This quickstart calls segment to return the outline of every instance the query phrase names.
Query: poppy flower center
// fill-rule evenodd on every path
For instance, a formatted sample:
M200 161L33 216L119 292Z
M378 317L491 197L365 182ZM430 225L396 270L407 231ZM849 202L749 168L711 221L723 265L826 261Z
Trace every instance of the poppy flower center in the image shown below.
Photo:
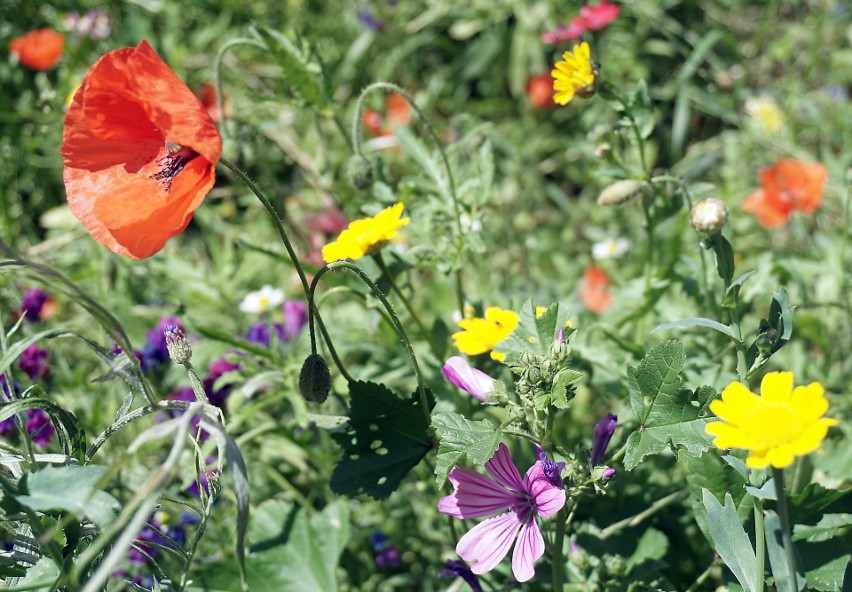
M188 163L199 155L199 154L190 148L182 146L174 142L166 141L167 154L158 160L159 168L158 172L154 173L149 177L163 182L167 191L171 190L173 180L175 176L181 172Z

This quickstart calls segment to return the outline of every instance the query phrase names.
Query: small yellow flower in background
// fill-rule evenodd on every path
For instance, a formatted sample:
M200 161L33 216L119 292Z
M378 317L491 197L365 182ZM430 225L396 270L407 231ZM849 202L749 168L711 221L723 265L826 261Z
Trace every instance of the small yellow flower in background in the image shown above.
M777 102L773 99L769 97L751 97L745 101L744 109L748 117L764 132L770 134L778 133L784 125L784 116Z
M548 309L547 307L543 306L537 306L535 310L535 314L536 318L538 318L542 316Z
M765 375L761 384L761 396L754 394L742 383L733 382L723 390L721 400L711 401L710 410L723 421L706 424L706 432L716 437L712 443L719 448L736 448L748 450L747 466L760 469L770 465L779 469L789 466L796 456L803 456L818 449L829 428L837 424L836 419L822 418L828 408L823 386L817 382L793 388L793 372L772 372Z
M502 309L498 307L490 307L485 310L485 318L474 318L459 320L458 324L463 330L452 335L456 347L465 354L476 355L491 351L491 358L501 362L505 360L505 354L493 351L494 346L512 333L519 323L519 315L513 311Z
M337 240L324 246L322 250L322 255L325 262L330 263L334 261L346 259L359 259L365 255L377 253L386 243L397 235L397 229L409 223L409 218L401 218L403 207L401 202L385 209L375 216L353 221L346 229L342 231Z
M562 57L562 61L556 63L551 73L553 77L554 101L562 106L566 105L573 99L575 95L585 99L593 93L597 77L597 66L590 61L590 51L588 43L584 42L579 45L575 45L571 51L566 51Z

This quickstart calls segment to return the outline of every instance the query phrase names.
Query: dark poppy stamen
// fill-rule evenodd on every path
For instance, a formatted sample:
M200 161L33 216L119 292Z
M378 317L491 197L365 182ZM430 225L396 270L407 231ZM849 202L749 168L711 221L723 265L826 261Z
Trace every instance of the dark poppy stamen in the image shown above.
M164 182L167 191L170 191L174 177L181 172L188 163L200 154L189 148L181 146L172 142L166 142L168 153L159 160L160 170L149 177Z

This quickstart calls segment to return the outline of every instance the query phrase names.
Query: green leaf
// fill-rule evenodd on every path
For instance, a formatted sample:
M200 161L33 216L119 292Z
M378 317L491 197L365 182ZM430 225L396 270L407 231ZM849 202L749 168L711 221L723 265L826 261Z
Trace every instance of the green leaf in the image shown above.
M775 583L778 592L798 592L789 585L787 556L782 541L782 530L780 520L776 512L769 510L765 510L765 531L766 549ZM804 589L806 579L800 565L796 566L798 590Z
M653 333L673 328L698 326L713 329L725 335L735 342L738 341L731 326L722 324L712 319L700 318L687 318L663 324L656 327L650 332Z
M729 242L723 237L721 233L717 233L705 239L709 246L715 253L717 273L727 286L729 285L733 277L735 267L733 250Z
M709 529L717 552L743 588L749 592L754 592L756 583L756 560L755 553L750 540L741 523L734 503L730 495L726 493L724 507L720 504L714 495L706 490L702 490L702 496L703 504L707 513Z
M418 464L432 446L425 414L417 391L408 400L400 398L383 385L364 381L349 382L351 404L349 428L345 432L332 434L332 438L343 448L344 454L334 469L330 483L332 491L339 494L354 495L365 493L375 499L384 499L396 490L402 480L414 466ZM434 403L434 396L427 390L427 397L430 410Z
M572 385L582 379L584 375L580 372L569 368L566 368L559 371L554 379L551 394L551 400L553 405L559 409L567 409L569 405L567 398L567 389Z
M55 429L61 447L66 455L82 462L85 457L87 439L83 428L74 416L53 402L41 396L31 396L9 403L0 403L0 422L31 409L42 409L48 414ZM44 395L43 389L39 386L34 386L31 391L39 395Z
M816 483L810 483L800 493L789 498L790 514L790 524L802 524L808 522L811 517L824 513L849 512L852 501L852 488L837 490L827 489Z
M847 591L852 583L852 570L849 559L852 554L852 547L844 541L835 539L835 540L813 543L800 542L795 546L807 579L808 589L828 592Z
M710 447L710 440L703 429L709 420L708 406L715 393L712 387L701 386L693 392L682 388L679 374L685 363L684 344L678 341L669 341L661 344L650 351L637 367L628 366L627 372L631 407L640 424L639 429L630 435L627 442L624 465L627 470L633 470L645 456L660 453L670 445L679 453L683 452L695 457Z
M439 486L443 485L450 470L460 459L466 455L469 461L478 465L484 464L496 451L500 441L501 431L487 420L471 421L456 413L438 413L433 416L432 424L440 441L436 461L435 475Z
M550 348L561 329L566 339L573 331L568 324L569 318L567 305L557 303L551 304L543 314L536 316L536 303L530 298L521 307L519 313L519 324L509 337L501 341L494 347L494 351L505 354L507 364L516 363L523 352L529 351L540 357L548 356Z
M326 97L317 72L309 66L303 51L299 50L288 38L279 32L268 28L260 27L254 30L260 38L264 42L282 71L294 94L303 100L309 105L316 108L323 108L326 104Z
M663 558L667 552L669 547L669 542L667 537L660 531L653 528L648 528L642 535L638 541L636 549L633 553L627 560L628 574L633 567L642 563L648 560L659 560Z
M63 510L79 517L86 517L102 529L110 525L122 507L113 496L97 487L108 468L101 466L87 465L89 466L47 466L36 472L27 474L23 482L25 494L16 496L17 502L35 511Z
M836 514L827 514L822 517L816 525L808 525L796 524L793 529L792 540L797 541L820 542L825 541L837 536L842 536L852 530L852 516L847 513L840 513Z

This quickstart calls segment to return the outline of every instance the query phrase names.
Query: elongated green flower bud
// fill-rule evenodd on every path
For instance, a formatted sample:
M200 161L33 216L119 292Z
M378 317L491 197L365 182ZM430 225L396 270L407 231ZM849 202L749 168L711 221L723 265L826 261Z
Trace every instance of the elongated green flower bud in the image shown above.
M305 360L301 369L299 379L299 389L304 398L308 401L320 403L324 403L327 399L331 389L331 375L327 364L323 357L318 354L311 354Z

